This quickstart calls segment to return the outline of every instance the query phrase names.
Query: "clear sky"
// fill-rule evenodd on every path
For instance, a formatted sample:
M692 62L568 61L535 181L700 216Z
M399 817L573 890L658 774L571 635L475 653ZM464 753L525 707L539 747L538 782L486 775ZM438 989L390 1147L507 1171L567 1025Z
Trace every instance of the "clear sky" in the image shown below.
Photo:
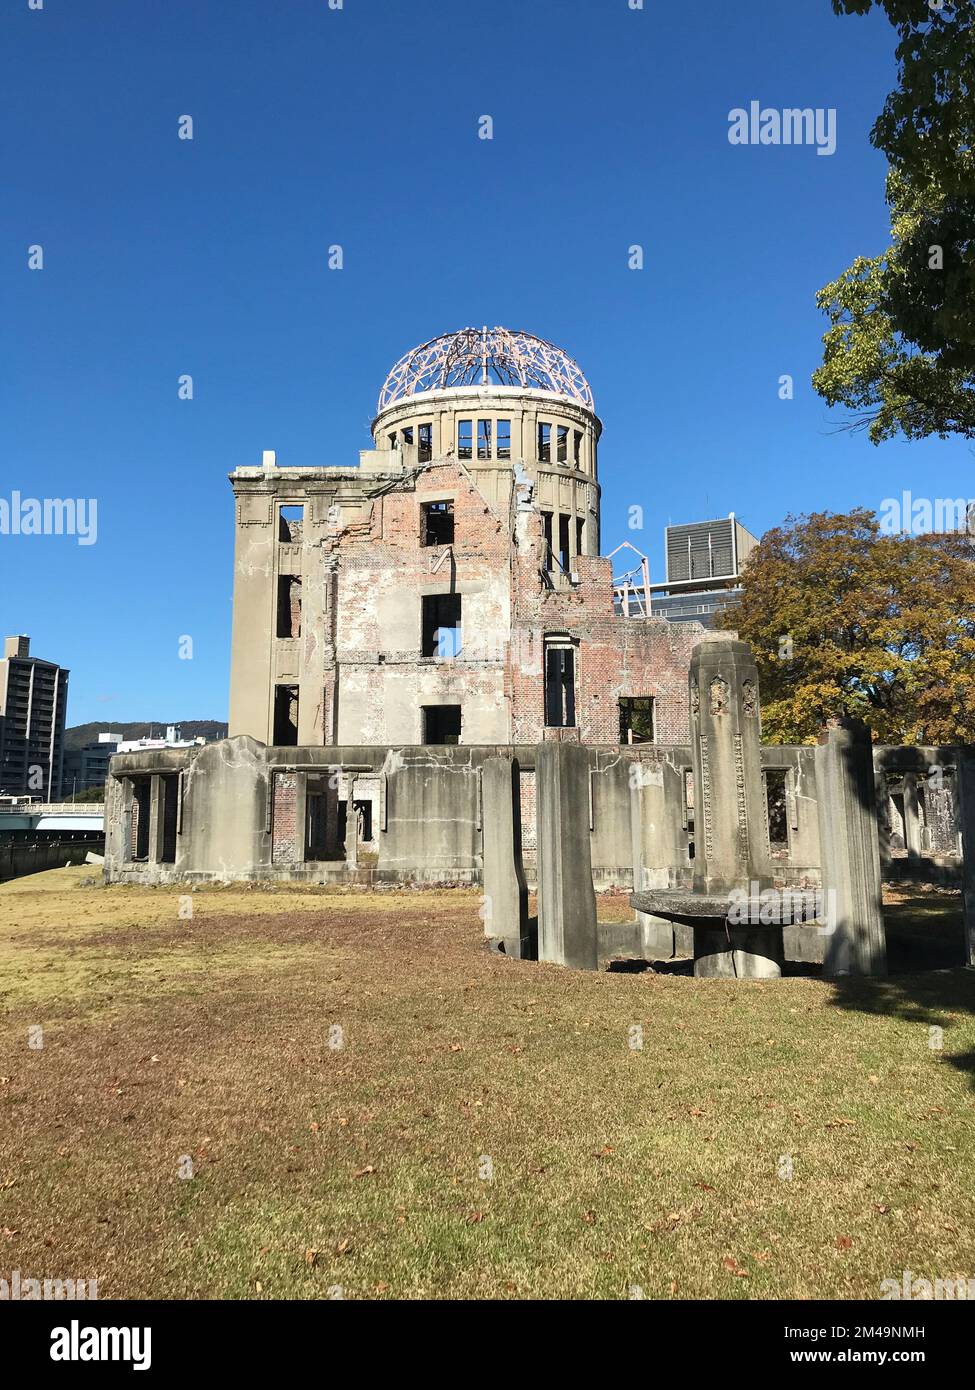
M30 632L37 653L72 668L69 721L226 718L232 583L232 498L226 474L276 448L279 464L349 466L367 445L378 390L389 366L412 345L464 325L500 324L533 332L566 348L588 373L602 420L603 551L628 538L650 554L653 579L662 578L663 525L735 512L757 534L794 511L872 505L907 488L925 496L972 496L970 446L958 440L880 446L844 432L809 385L825 325L814 292L861 254L877 254L887 243L883 164L867 134L894 80L894 32L882 16L835 18L828 0L649 0L635 12L626 0L343 0L180 0L5 0L0 21L5 130L0 228L2 496L97 498L98 543L80 547L71 536L0 536L0 621L5 632ZM755 99L766 106L836 108L838 147L830 158L809 147L732 147L727 115ZM644 531L627 530L628 507L644 507ZM345 269L328 270L329 245L343 245ZM628 269L630 245L644 246L645 270ZM779 400L779 377L795 377L795 400ZM478 117L493 116L494 140L478 139ZM178 378L192 374L194 399L178 400ZM43 246L44 269L28 270L30 245ZM178 139L180 116L193 117L193 141ZM193 660L178 659L181 636L193 637Z

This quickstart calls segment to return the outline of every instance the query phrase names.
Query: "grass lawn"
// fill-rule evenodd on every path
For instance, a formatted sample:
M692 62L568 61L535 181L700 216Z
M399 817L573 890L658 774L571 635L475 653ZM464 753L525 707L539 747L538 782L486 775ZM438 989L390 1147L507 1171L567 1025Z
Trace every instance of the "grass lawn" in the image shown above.
M84 886L87 870L57 870L0 887L0 1276L98 1278L99 1297L324 1298L338 1285L346 1298L626 1298L634 1285L648 1298L876 1298L885 1277L975 1277L974 971L958 969L836 984L801 975L778 982L709 982L647 971L588 974L490 956L482 947L476 894L210 889L193 894L193 920L181 919L176 890ZM902 894L891 910L924 934ZM601 905L600 916L625 912L623 899ZM929 900L936 921L945 915L944 894ZM43 1028L43 1048L27 1046L32 1026ZM643 1050L630 1048L633 1025L643 1026ZM943 1028L943 1049L931 1048L931 1027ZM329 1046L336 1024L345 1046ZM188 1154L194 1176L178 1176Z

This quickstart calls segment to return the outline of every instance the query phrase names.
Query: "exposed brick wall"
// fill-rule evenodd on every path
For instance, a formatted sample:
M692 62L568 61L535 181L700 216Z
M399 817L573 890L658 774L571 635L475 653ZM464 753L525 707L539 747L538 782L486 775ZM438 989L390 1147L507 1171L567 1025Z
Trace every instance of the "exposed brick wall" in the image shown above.
M275 863L297 863L305 846L298 844L297 824L297 774L276 773L273 777L272 842L272 858Z
M317 660L324 741L404 744L422 740L421 705L458 702L463 710L462 742L537 742L552 738L616 744L620 737L619 698L653 697L657 742L678 743L687 740L687 674L691 649L705 634L700 625L617 617L613 609L611 560L593 555L573 558L578 585L559 579L555 588L543 578L545 553L542 515L527 508L527 489L516 485L510 504L489 504L462 462L439 459L379 491L350 523L313 549L321 584L317 583L306 552L306 588L329 593L321 623L303 623L302 647L305 672ZM563 731L545 728L544 657L546 635L568 635L576 650L576 728ZM463 649L459 659L447 661L421 657L422 593L453 590L462 594ZM453 502L455 537L452 547L423 545L423 502L449 498Z
M513 712L513 742L534 743L559 733L544 728L543 660L546 634L566 634L576 642L576 721L581 741L588 743L617 743L619 739L619 698L651 696L655 702L655 733L659 743L681 743L688 739L687 684L691 648L706 635L699 623L673 624L663 619L618 618L612 610L612 562L603 557L581 556L574 563L581 583L570 588L546 589L538 578L543 542L540 518L529 548L518 557L515 578L517 589L510 670Z

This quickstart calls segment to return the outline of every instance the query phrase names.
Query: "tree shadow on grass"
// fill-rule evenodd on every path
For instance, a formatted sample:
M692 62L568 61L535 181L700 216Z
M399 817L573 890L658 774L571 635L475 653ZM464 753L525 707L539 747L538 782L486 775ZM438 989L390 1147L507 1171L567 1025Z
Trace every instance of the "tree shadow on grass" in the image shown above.
M943 1051L937 1047L946 1063L969 1077L975 1088L975 1048L962 1052L951 1052L951 1032L963 1018L975 1015L975 971L967 967L960 894L919 891L915 894L906 891L900 900L884 906L889 976L885 978L841 977L833 980L832 1006L845 1010L892 1017L924 1027L944 1029Z

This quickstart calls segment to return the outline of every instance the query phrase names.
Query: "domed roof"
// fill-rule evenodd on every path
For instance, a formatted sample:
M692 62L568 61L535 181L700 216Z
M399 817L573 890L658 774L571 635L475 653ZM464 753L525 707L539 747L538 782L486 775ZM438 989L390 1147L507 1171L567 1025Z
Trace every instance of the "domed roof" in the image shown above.
M595 408L591 389L579 365L560 348L533 335L500 327L468 328L438 337L411 350L398 361L387 376L379 396L378 411L424 392L454 387L499 385L524 387L571 398L591 410Z

